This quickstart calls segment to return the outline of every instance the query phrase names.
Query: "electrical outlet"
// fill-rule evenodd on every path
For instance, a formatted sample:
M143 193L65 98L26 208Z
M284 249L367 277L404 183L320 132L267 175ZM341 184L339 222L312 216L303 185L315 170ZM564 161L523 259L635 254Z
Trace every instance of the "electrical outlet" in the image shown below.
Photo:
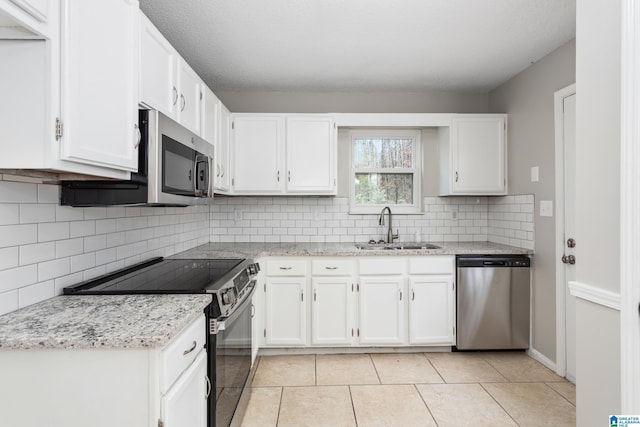
M236 221L240 221L243 220L243 211L237 210L235 212L235 219Z
M553 215L553 201L547 200L548 201L541 200L539 204L540 214L541 217L552 217Z

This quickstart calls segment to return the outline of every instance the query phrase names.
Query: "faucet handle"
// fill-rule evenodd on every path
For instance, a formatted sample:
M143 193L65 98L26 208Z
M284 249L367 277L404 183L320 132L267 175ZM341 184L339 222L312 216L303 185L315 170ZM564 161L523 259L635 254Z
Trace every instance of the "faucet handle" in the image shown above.
M391 236L392 240L398 239L399 237L399 229L397 229L395 234L392 233ZM391 241L390 243L392 243Z

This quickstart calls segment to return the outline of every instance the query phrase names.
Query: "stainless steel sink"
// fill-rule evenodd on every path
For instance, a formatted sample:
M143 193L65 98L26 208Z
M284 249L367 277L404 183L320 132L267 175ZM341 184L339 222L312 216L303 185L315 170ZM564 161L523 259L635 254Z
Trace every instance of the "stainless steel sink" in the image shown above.
M428 243L404 243L386 244L382 243L378 244L370 243L364 243L355 245L358 249L365 250L410 250L433 249L441 249L440 246Z

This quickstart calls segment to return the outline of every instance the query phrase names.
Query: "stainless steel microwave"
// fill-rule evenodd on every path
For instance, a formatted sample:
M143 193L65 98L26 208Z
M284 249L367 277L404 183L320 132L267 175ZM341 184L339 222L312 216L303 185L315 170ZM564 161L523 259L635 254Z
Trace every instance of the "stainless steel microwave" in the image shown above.
M130 180L122 181L117 180L61 181L61 205L81 206L135 205L158 206L182 206L206 204L213 198L213 185L214 146L188 130L173 120L154 110L139 110L140 143L138 149L138 172L131 174Z

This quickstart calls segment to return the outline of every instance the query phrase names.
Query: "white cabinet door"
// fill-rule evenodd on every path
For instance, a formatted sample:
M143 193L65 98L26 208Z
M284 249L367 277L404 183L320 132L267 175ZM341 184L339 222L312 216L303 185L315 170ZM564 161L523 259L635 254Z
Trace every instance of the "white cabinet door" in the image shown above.
M409 308L409 338L410 344L454 345L455 294L453 276L447 275L434 275L432 276L413 276L409 278L410 283Z
M353 308L353 290L354 282L352 278L338 277L312 278L312 296L311 343L316 345L339 346L347 346L351 344L354 335Z
M505 165L505 118L492 116L472 116L461 118L453 118L451 129L451 164L452 194L506 194Z
M141 26L140 75L140 102L163 113L167 116L176 119L179 94L176 87L177 53L171 45L144 14L140 12Z
M206 85L203 89L203 98L201 114L202 131L200 136L206 141L216 146L217 144L219 129L220 111L221 103L214 93Z
M266 284L266 299L265 303L266 319L266 332L265 343L269 345L298 346L307 344L307 300L306 292L307 282L306 277L267 277Z
M284 117L280 115L234 115L232 119L233 145L233 177L232 182L233 192L239 194L277 194L283 192L285 178L282 164L284 145Z
M217 155L216 160L217 164L215 178L215 188L223 192L228 192L230 189L230 177L231 173L230 169L229 152L230 139L231 121L231 115L228 109L221 103L220 106L218 143L216 145L216 151Z
M138 106L138 57L139 25L138 0L105 0L88 2L82 1L62 0L62 78L61 87L63 134L61 141L61 155L63 159L133 171L137 170Z
M203 96L202 90L203 84L199 77L181 57L178 61L178 89L179 93L178 108L178 122L199 136L201 132L201 103Z
M376 277L360 276L359 301L359 343L368 345L401 344L405 343L405 297L405 279L401 276L382 276Z
M198 356L188 369L184 372L161 399L161 417L164 426L171 427L206 427L207 423L207 410L205 397L207 393L207 372L206 358L207 352L203 349Z
M336 182L335 173L337 161L336 154L336 131L333 118L325 116L303 115L286 116L286 149L287 179L286 188L288 193L295 193L336 194Z

